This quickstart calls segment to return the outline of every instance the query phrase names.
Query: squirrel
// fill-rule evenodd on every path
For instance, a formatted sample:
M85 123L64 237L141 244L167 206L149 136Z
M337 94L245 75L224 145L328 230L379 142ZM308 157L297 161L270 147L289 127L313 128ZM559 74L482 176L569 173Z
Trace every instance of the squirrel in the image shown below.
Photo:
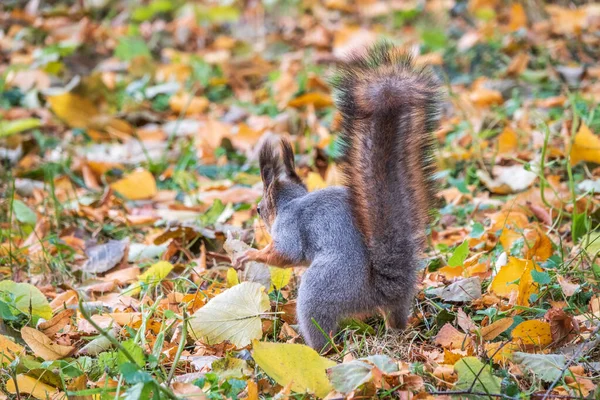
M415 290L418 269L426 242L426 230L435 193L433 174L435 167L433 158L434 132L439 123L440 94L438 82L429 71L415 66L411 56L387 43L379 43L368 49L364 55L355 55L338 69L332 80L336 104L342 116L341 133L342 153L341 160L345 185L309 192L295 170L294 154L290 143L282 138L278 147L267 141L260 150L259 161L264 193L257 210L272 236L272 242L261 250L250 249L237 260L237 267L250 260L281 267L310 265L301 277L297 303L297 314L301 334L308 345L317 350L324 350L332 341L322 333L335 334L342 318L386 311L388 327L402 329L406 326Z

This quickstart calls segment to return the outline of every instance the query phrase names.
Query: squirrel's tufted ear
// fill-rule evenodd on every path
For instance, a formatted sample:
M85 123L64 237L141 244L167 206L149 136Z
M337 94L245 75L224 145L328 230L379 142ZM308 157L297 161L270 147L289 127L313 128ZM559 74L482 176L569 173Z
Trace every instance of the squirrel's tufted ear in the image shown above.
M281 145L281 151L284 169L285 175L288 179L296 183L302 184L300 177L296 174L295 168L294 153L290 142L286 139L282 138L280 143Z
M261 148L259 155L259 162L262 180L265 188L271 185L276 178L280 175L282 171L280 159L278 154L274 151L272 143L270 141L266 141Z

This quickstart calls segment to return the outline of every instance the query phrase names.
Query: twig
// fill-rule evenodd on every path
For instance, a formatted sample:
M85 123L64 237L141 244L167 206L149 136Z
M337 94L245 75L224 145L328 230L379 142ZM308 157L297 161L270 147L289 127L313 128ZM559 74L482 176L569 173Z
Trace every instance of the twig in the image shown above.
M514 397L509 395L501 394L492 394L481 392L473 392L466 390L462 391L436 391L428 392L428 394L435 395L442 395L451 396L458 395L481 396L485 396L498 398L509 399L514 399ZM555 394L551 394L551 399L564 399L568 400L571 399L575 400L579 399L580 400L585 398L581 396L561 395Z

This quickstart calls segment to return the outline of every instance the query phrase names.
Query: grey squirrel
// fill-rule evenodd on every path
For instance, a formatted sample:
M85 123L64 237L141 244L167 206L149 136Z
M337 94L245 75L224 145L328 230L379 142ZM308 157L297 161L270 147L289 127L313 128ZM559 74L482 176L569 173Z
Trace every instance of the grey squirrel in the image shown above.
M260 150L259 158L264 194L257 211L271 233L272 242L262 250L249 249L237 262L237 267L250 260L257 261L280 267L310 265L301 278L297 304L297 314L301 333L306 343L315 349L322 350L329 342L317 325L328 335L335 334L341 318L381 311L387 312L387 324L394 329L406 327L416 284L416 273L425 242L430 205L435 193L432 175L435 167L433 161L433 132L438 124L440 92L436 79L424 69L415 67L410 56L387 43L380 43L367 50L365 55L352 57L349 62L341 66L332 81L336 93L336 104L342 116L342 162L345 185L309 192L296 172L292 147L287 140L281 140L278 148L268 141Z

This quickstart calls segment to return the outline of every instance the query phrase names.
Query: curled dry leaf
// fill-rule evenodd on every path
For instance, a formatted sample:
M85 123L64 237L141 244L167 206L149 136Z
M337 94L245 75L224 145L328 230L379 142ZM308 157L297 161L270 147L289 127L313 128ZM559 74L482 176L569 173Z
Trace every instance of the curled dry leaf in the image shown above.
M39 324L38 327L45 335L51 338L52 337L67 325L71 323L71 317L75 314L75 310L71 309L65 309L52 317L50 320Z
M544 317L550 324L550 328L554 346L559 346L567 342L573 338L579 330L576 320L562 309L558 308L552 308L546 312Z

